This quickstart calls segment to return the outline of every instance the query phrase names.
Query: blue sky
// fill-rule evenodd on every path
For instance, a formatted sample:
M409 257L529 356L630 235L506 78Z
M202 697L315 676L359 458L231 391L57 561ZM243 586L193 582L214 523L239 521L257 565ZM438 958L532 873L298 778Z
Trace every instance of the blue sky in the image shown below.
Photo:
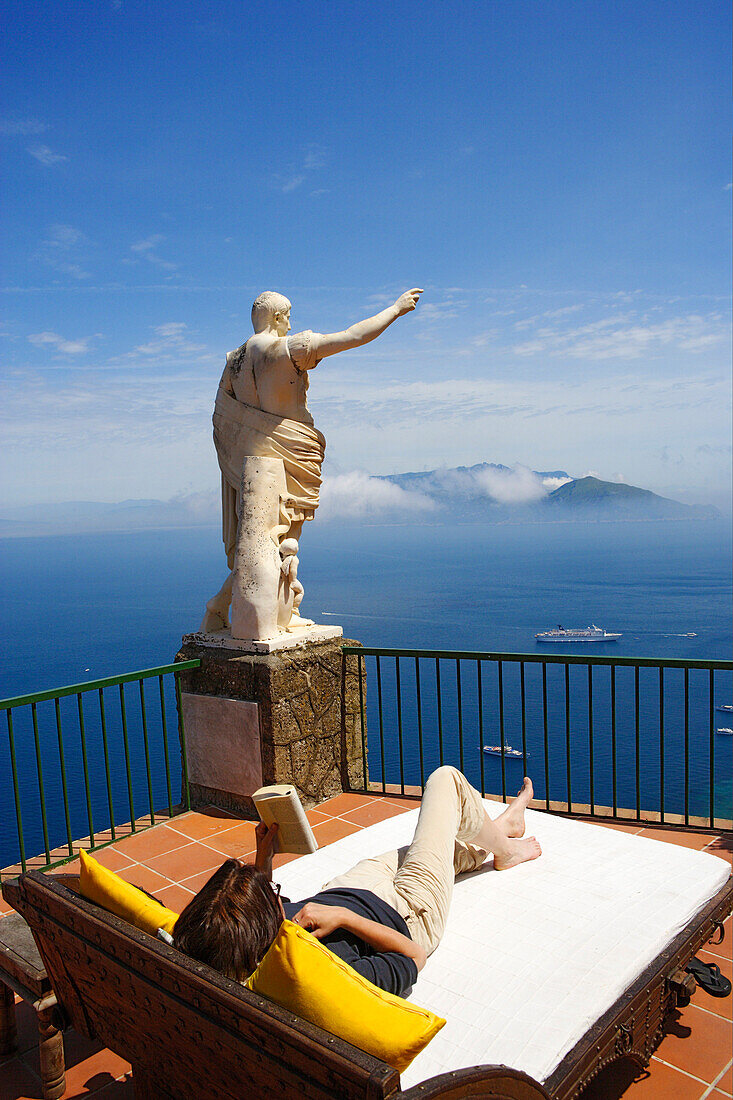
M309 404L328 441L327 474L333 478L492 461L630 481L685 500L726 504L730 481L730 320L729 5L725 2L497 0L379 4L136 0L6 2L0 140L5 168L2 358L2 504L183 496L210 492L219 483L209 419L225 353L248 338L251 300L263 289L279 289L293 300L293 327L332 331L374 312L408 286L425 287L422 304L369 347L328 360L312 374Z

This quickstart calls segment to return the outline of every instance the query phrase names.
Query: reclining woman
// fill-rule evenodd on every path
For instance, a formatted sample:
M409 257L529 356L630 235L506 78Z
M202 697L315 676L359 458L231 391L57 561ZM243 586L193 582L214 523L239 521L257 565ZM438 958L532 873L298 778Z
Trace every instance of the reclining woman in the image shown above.
M328 882L316 895L298 903L279 898L279 888L271 882L272 850L277 829L259 824L256 831L257 852L254 866L237 859L226 860L181 913L174 928L174 944L181 950L238 981L246 981L270 947L284 918L290 919L312 933L355 970L380 988L403 997L408 996L420 970L439 944L444 931L456 875L478 869L492 852L494 869L505 871L542 854L536 838L524 838L524 812L534 794L531 782L527 777L517 797L495 821L487 815L482 797L458 770L445 765L433 772L426 783L413 839L409 847L360 861L354 868Z

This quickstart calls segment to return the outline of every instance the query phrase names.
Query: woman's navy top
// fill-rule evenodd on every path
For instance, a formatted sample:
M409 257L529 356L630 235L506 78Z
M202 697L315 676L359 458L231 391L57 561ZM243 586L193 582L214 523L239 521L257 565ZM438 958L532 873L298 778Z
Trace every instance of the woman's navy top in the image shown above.
M408 996L417 978L418 970L414 960L397 952L379 952L356 936L341 927L320 941L357 972L382 989L402 997ZM369 890L342 888L322 891L299 902L282 900L286 918L291 920L307 902L343 907L362 917L391 928L411 939L406 923L396 910Z

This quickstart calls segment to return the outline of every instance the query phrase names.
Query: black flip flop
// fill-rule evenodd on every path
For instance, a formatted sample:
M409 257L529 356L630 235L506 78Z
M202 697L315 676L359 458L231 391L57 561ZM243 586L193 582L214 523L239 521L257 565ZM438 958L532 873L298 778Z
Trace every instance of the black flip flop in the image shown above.
M705 962L693 956L686 968L687 972L693 975L698 985L706 992L715 997L725 997L731 994L731 981L722 974L717 964Z

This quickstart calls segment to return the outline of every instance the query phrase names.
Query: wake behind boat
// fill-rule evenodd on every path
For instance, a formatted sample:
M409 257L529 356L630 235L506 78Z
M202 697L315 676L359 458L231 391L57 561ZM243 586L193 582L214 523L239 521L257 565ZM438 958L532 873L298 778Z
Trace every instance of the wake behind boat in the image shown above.
M623 636L619 633L610 633L594 625L587 628L565 628L559 624L555 629L535 634L536 641L543 643L555 643L559 642L570 643L584 643L614 641Z

